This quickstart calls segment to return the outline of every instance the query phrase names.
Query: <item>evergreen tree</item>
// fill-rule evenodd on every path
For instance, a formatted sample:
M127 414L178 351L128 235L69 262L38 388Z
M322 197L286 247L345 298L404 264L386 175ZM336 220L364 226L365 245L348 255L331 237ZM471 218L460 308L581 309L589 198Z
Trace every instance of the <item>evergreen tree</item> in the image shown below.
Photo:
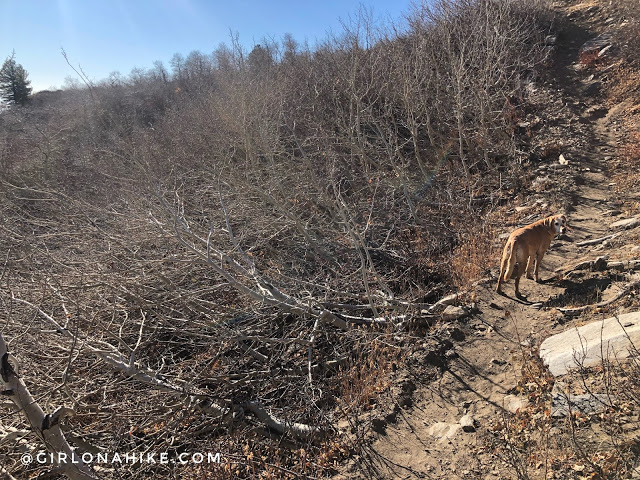
M14 60L15 52L10 57L6 59L0 70L0 98L11 104L17 104L24 105L28 99L31 93L30 80L28 80L28 74L24 68Z

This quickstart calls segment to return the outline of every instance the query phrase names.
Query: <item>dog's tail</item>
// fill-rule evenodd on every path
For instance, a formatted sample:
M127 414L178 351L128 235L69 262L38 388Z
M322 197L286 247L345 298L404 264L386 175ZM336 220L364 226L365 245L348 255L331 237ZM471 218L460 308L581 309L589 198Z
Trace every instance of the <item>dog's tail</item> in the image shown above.
M503 264L501 270L504 272L503 280L506 282L510 279L516 264L514 260L514 245L505 247L505 251L508 247L510 250L508 257L504 256L503 260Z

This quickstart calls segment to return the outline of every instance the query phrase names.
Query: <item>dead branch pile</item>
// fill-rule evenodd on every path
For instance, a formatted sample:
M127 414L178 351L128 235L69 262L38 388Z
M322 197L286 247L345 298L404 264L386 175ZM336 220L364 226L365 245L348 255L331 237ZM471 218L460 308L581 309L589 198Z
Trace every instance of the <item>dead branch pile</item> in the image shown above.
M462 232L501 202L517 182L521 153L515 137L515 106L526 103L524 80L544 58L538 12L526 2L442 2L437 7L415 11L406 32L393 35L374 30L366 16L313 51L300 49L290 38L280 46L257 47L248 55L234 47L175 60L171 80L160 67L125 81L115 76L89 90L68 91L25 110L8 112L0 117L0 164L5 167L0 190L2 262L0 295L2 334L15 364L3 385L20 378L45 415L65 405L76 413L59 421L66 439L81 452L221 452L223 466L152 464L101 467L96 475L147 478L172 474L193 479L215 470L220 477L255 477L258 472L278 478L332 473L337 461L353 452L380 393L390 391L391 374L426 332L411 327L447 287L448 257ZM0 435L13 439L26 422L14 404L0 422ZM51 465L18 466L19 456L7 456L8 471L28 475ZM45 448L34 435L26 433L13 451ZM338 423L347 419L355 437L336 437Z

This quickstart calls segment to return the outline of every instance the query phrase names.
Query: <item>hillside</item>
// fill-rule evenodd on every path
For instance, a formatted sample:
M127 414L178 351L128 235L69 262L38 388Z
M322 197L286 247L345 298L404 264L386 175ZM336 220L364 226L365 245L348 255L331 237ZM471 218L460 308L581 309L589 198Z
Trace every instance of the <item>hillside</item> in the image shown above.
M458 298L462 305L475 305L472 316L447 322L444 327L452 344L438 380L416 389L412 406L400 410L353 469L366 472L362 478L480 478L484 479L531 478L637 478L639 464L638 369L637 337L632 333L632 360L618 359L605 343L600 357L606 360L555 377L539 359L540 344L552 335L625 313L639 312L638 290L640 258L638 219L640 204L637 147L638 76L615 42L629 18L606 2L576 2L554 4L559 24L554 63L536 93L551 106L544 117L533 120L545 124L547 139L559 145L555 156L537 166L529 195L511 205L512 218L501 231L507 233L528 219L541 218L547 204L567 213L571 230L553 243L543 263L545 280L541 285L528 280L521 284L527 300L515 299L512 281L506 285L507 296L495 294L495 276L483 280ZM467 414L474 422L467 433L462 425ZM413 372L408 381L418 386L421 372ZM569 164L557 162L561 153ZM581 348L574 352L580 365Z
M0 111L0 368L3 397L0 418L0 476L7 478L361 478L630 478L638 473L638 359L608 361L554 376L540 359L540 345L549 337L595 321L638 310L640 195L638 9L632 1L612 5L604 0L562 2L467 0L419 3L402 25L376 25L364 12L312 51L289 38L263 43L244 53L235 42L206 55L196 51L167 70L160 64L126 78L116 76L78 88L36 94L28 105ZM570 230L553 241L541 267L541 284L522 278L523 298L515 298L512 280L495 293L500 255L508 234L517 227L555 213L566 213ZM47 455L56 452L80 455L80 462ZM113 454L135 456L139 461L114 461Z

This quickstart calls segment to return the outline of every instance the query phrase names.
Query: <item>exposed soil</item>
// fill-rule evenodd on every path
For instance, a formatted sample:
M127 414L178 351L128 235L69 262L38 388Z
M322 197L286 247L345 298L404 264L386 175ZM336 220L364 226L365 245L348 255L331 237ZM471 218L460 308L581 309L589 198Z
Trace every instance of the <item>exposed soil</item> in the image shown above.
M565 212L568 216L571 230L553 242L541 266L542 282L538 284L523 277L520 287L526 299L515 299L512 280L503 287L504 295L495 293L498 258L492 278L483 279L468 295L467 301L477 303L478 312L450 327L459 329L453 349L443 362L442 374L436 381L418 386L409 405L401 405L392 421L379 427L380 431L368 450L349 465L344 478L480 478L485 479L516 478L512 465L490 448L491 427L507 415L504 409L505 396L513 392L522 375L522 366L546 337L610 313L634 310L634 301L620 302L601 314L592 309L572 318L563 314L556 308L594 304L612 297L629 281L631 273L606 269L602 271L580 270L563 275L573 265L607 254L610 261L639 256L630 252L637 243L637 233L630 229L609 242L578 246L579 242L611 235L610 224L630 215L623 202L639 195L639 191L616 192L607 168L617 153L619 109L606 103L607 70L586 68L578 63L580 46L606 29L606 15L589 2L569 6L565 4L555 6L559 17L565 19L555 46L553 76L535 85L540 101L554 102L554 117L545 118L537 138L542 143L557 142L569 165L560 165L556 154L536 167L546 187L533 192L526 202L512 207L541 219L544 213ZM475 421L475 432L464 432L459 427L459 421L467 412ZM504 234L514 229L515 224L504 226Z

